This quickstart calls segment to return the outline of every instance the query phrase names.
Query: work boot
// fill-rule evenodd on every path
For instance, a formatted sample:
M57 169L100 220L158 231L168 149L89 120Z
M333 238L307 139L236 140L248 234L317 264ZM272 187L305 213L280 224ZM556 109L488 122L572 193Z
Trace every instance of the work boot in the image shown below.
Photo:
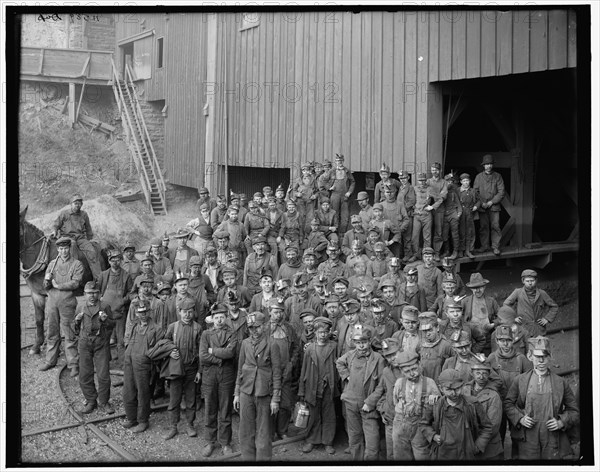
M203 448L201 453L203 457L210 457L210 456L213 452L215 448L216 447L214 443L209 443Z
M458 258L463 258L465 254L464 255L464 251L458 251Z
M147 430L149 426L149 423L147 422L143 422L138 424L133 428L130 430L134 433L141 433Z
M328 454L333 455L334 455L336 451L335 450L331 445L326 445L325 448L325 450Z
M123 422L122 421L122 426L127 429L133 428L133 427L138 425L137 421L135 420L128 420L128 419Z
M455 250L453 252L448 258L453 260L457 258L458 256L458 252L459 251Z
M475 258L474 254L473 254L468 250L466 251L465 252L465 256L471 259Z
M230 445L224 445L226 446L222 446L222 451L223 455L226 455L234 453Z
M77 366L75 366L70 369L70 377L73 378L79 375L79 367Z
M115 411L113 407L110 402L106 401L108 402L99 405L99 410L103 413L109 415L111 415L115 413Z
M497 248L493 248L493 251L494 255L498 256L501 255L501 251Z
M46 363L38 369L39 371L43 372L53 368L56 367L56 364L54 365L47 363Z
M41 353L40 346L38 345L34 345L30 348L29 353L29 355L38 355Z
M90 413L98 407L96 406L98 406L96 401L90 401L92 402L88 402L85 407L81 412L83 414L88 414Z
M162 438L165 440L170 440L178 434L177 425L179 421L179 412L173 411L168 411L170 427L164 434L163 432Z
M309 453L313 450L314 446L313 444L308 442L303 446L302 451L304 453Z
M185 430L186 430L186 434L190 437L195 437L197 436L197 432L196 430L191 423L186 423Z

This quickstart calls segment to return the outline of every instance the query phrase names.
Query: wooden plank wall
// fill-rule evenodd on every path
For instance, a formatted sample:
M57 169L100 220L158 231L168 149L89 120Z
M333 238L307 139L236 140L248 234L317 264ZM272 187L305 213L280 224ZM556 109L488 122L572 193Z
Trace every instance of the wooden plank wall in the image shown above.
M438 90L431 82L539 71L575 66L575 14L566 10L542 11L477 11L365 12L316 12L262 14L259 26L241 31L241 14L229 14L219 21L219 56L224 55L227 66L217 70L221 86L215 139L224 140L223 103L228 105L229 160L231 165L267 167L291 167L293 178L298 176L300 163L309 160L332 159L336 153L344 153L352 170L373 172L385 161L395 169L428 170L429 162L438 159L440 146L431 146L431 133L439 134L439 120L429 116L432 110L440 111L442 107L430 105L430 100L439 100ZM224 149L223 142L218 142L215 149Z

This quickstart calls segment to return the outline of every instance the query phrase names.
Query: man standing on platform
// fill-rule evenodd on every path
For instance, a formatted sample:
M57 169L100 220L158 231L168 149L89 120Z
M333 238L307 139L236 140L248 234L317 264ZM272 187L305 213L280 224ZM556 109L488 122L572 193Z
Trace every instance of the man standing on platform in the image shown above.
M339 235L343 235L347 230L349 214L349 208L348 199L354 191L355 185L355 181L352 172L348 168L344 166L344 155L336 154L335 163L336 161L336 167L333 172L335 179L334 183L330 188L331 193L330 197L331 203L331 207L337 214L339 218L339 226L337 230Z
M433 198L434 202L431 206L433 221L433 248L435 252L434 259L436 262L440 260L440 253L443 242L443 230L445 210L445 202L448 192L446 180L441 177L441 164L435 161L430 167L432 177L426 181L429 187L430 194Z
M501 175L493 170L494 162L493 158L489 153L483 156L481 165L484 167L484 171L478 174L475 179L473 189L479 199L475 206L479 212L480 222L480 237L481 247L474 252L479 253L483 253L489 251L490 247L490 227L491 229L491 245L494 255L501 255L499 247L501 236L501 231L499 222L501 206L501 202L505 194L505 189L503 179Z

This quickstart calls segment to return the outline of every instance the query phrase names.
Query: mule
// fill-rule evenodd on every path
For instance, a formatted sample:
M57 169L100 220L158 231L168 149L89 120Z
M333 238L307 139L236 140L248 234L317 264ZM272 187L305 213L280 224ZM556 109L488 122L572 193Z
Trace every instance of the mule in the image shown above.
M28 207L20 212L20 250L21 272L30 290L35 312L36 334L35 341L29 352L33 354L39 354L40 348L45 339L44 327L47 292L43 287L43 283L46 269L51 261L57 257L58 253L55 239L45 236L42 230L25 220ZM77 248L76 244L72 244L71 255L81 261L84 267L84 276L80 285L75 292L75 296L82 296L85 283L92 280L92 274L85 255ZM99 259L102 270L109 268L106 250L110 247L105 241L101 241Z

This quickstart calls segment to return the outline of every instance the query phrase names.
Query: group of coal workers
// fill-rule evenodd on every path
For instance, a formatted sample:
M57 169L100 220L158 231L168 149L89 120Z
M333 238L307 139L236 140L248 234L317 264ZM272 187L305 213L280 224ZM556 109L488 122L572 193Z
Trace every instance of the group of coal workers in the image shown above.
M299 185L256 193L246 209L241 195L231 194L229 208L224 195L212 200L206 187L200 190L199 215L175 233L151 240L149 251L139 254L131 242L108 252L110 267L84 286L85 301L77 303L74 294L84 272L69 251L74 235L58 238L59 256L49 264L47 282L49 298L59 300L48 314L50 325L62 332L71 376L78 376L87 414L98 408L108 414L115 413L110 403L111 338L117 344L117 363L123 367L123 400L126 416L123 426L138 434L148 430L152 400L169 395L168 423L161 437L169 441L182 429L189 437L196 437L195 415L203 410L204 458L210 457L220 445L223 454L232 453L232 415L239 414L239 448L244 461L270 461L274 441L288 437L298 406L307 406L309 413L302 450L306 455L321 445L328 454L335 454L334 439L341 428L348 436L347 458L356 461L502 460L509 455L512 459L549 460L576 457L579 429L578 399L566 380L551 371L552 349L545 328L555 320L559 307L544 290L538 288L536 271L523 270L522 283L501 305L484 291L490 282L474 272L466 285L455 270L454 253L471 251L454 240L452 254L438 262L444 239L430 247L426 236L413 238L417 223L431 222L444 202L428 200L411 208L414 225L411 238L406 242L406 194L398 184L398 196L390 200L394 180L376 188L385 201L370 207L359 192L360 214L350 216L352 228L340 233L344 212L355 185L349 170L343 166L343 156L337 156L335 169L310 164ZM461 207L459 189L454 189L459 207L472 213L481 208L494 212L495 198ZM61 338L54 336L42 371L55 367ZM90 225L79 201L70 214ZM510 454L503 451L507 429L513 442ZM397 201L398 212L381 216ZM419 185L432 186L418 175Z

